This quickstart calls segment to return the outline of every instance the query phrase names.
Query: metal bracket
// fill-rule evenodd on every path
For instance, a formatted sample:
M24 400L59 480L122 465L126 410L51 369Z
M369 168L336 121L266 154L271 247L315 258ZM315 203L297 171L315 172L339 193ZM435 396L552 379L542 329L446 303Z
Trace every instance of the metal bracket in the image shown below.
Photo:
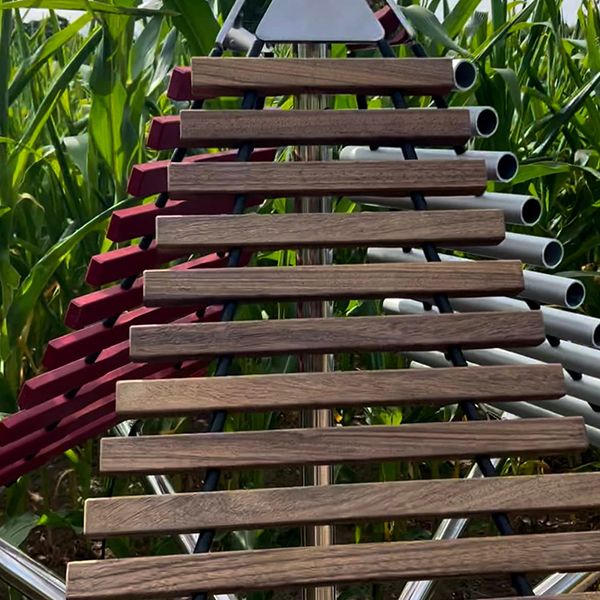
M384 38L384 30L365 0L283 0L273 0L264 15L255 33L260 40L270 43L324 43L329 42L352 43L376 43Z

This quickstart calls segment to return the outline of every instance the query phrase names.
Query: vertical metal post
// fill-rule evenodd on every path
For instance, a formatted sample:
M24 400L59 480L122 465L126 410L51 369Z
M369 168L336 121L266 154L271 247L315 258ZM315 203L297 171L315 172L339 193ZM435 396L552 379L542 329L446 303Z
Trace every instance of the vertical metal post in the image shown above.
M328 197L302 197L296 199L296 212L307 213L326 213L332 211L332 200ZM332 249L303 249L298 252L296 264L309 265L332 264ZM330 485L333 480L331 467L327 464L313 467L306 467L304 471L304 485ZM333 370L333 355L302 355L301 370L308 372L323 372ZM299 303L298 308L298 317L326 318L332 315L332 302L316 302ZM332 414L330 410L322 409L302 412L302 423L303 427L323 428L332 426ZM306 545L325 546L333 544L333 531L330 525L311 527L306 529ZM330 159L331 150L322 146L303 146L297 148L297 159L303 161L318 161ZM324 110L328 104L328 97L320 95L303 95L296 98L295 108L306 110ZM296 51L298 58L325 58L328 54L328 44L298 44ZM334 600L336 590L331 586L305 590L305 600Z

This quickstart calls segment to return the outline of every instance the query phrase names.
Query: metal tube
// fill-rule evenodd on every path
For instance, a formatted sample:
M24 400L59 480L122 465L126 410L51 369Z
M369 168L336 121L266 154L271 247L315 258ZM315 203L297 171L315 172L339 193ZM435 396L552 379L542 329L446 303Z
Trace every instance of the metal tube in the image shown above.
M18 591L31 600L65 600L66 589L65 584L60 578L17 548L0 538L0 580L6 582L8 586Z
M490 137L497 131L499 124L498 112L492 107L481 106L483 107L456 107L456 109L469 110L470 115L472 135L477 137L486 138Z
M525 286L519 297L537 302L558 305L573 309L579 308L585 299L585 288L581 282L577 280L529 270L523 272ZM395 262L418 263L426 262L423 250L415 249L406 252L402 249L392 248L368 248L367 258L373 262ZM472 260L452 255L440 254L440 260L450 262L462 262Z
M452 62L454 77L455 90L460 91L467 91L473 87L477 80L478 76L478 72L476 66L472 62L462 59L453 59ZM412 30L405 27L410 34ZM404 25L405 21L400 21ZM393 1L388 4L392 4Z
M333 250L325 248L307 248L299 251L296 263L306 265L320 265L333 264ZM296 211L303 213L328 213L332 211L332 199L328 197L303 197L296 199ZM320 486L333 484L333 471L331 465L318 465L304 468L304 484ZM333 355L302 355L302 371L313 372L325 372L334 370ZM333 425L332 412L327 409L305 411L301 414L304 427L319 428L327 428ZM333 542L333 528L329 525L320 525L306 528L307 544L317 546L330 546ZM332 302L304 302L298 305L299 316L316 318L331 317L333 310ZM301 95L295 101L296 108L306 110L325 110L329 104L329 98L321 95ZM303 146L298 149L298 159L304 161L321 161L330 159L330 149L320 146ZM297 54L299 58L325 58L329 55L328 44L299 44ZM304 590L305 597L312 600L333 600L335 596L335 589L332 585Z
M565 341L561 342L558 346L553 346L547 341L535 347L518 348L514 349L514 352L546 362L551 362L560 363L567 369L595 377L600 377L600 350L590 348L569 342Z
M600 319L547 306L541 306L540 310L542 315L546 334L558 339L570 341L581 345L598 348L600 344ZM451 304L458 312L512 311L527 311L531 310L529 306L525 301L514 298L497 296L495 297L456 298L449 299ZM386 299L383 307L390 306L396 299Z
M527 195L487 192L478 197L468 196L455 196L445 197L427 196L428 210L473 209L499 209L503 211L506 223L527 226L533 226L540 220L542 211L540 201L535 197ZM408 197L392 197L354 196L350 199L357 203L391 207L404 210L413 210L412 200Z
M504 241L495 246L459 246L450 248L480 256L501 259L519 259L525 263L531 265L539 266L549 269L554 269L559 266L564 256L564 247L557 239L507 232Z
M596 378L600 377L600 350L590 348L569 342L563 341L557 346L553 346L546 341L537 346L511 349L513 353L526 356L547 363L561 363L564 368L574 372L589 375ZM422 314L426 312L421 302L402 299L385 299L384 304L384 310L402 314ZM471 356L483 357L488 350L464 350L465 357L469 360ZM433 309L426 314L438 315L437 310ZM479 361L476 357L475 362Z
M506 403L498 402L490 404L503 411L513 414L522 418L561 418L562 415L533 404L525 402ZM588 439L590 444L596 447L600 446L600 429L586 423L585 426Z
M450 160L483 160L486 164L487 176L489 180L507 183L515 177L518 171L518 161L515 155L510 152L468 150L461 154L456 154L452 149L442 149L416 148L417 157L421 160L445 159ZM355 146L349 146L342 149L340 153L340 160L403 160L402 151L397 148L383 147L373 151L369 147Z

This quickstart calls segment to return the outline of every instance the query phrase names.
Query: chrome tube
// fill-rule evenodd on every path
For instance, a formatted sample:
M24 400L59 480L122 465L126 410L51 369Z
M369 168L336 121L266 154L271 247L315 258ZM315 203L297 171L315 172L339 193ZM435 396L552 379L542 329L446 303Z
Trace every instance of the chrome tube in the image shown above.
M492 107L481 106L483 107L455 107L454 109L463 110L467 109L470 113L471 129L471 135L476 137L485 138L491 137L497 131L499 123L499 118L495 109Z
M65 600L66 589L63 581L52 572L17 548L0 538L0 580L5 582L10 587L18 591L31 600Z
M500 259L518 259L527 264L554 270L562 262L564 255L563 245L557 239L507 232L504 240L496 246L453 246L451 249L460 251L479 256Z
M573 309L579 308L585 299L585 288L581 282L577 280L529 270L523 272L525 286L519 297L537 302L558 305ZM421 249L413 249L408 252L397 248L368 248L367 259L373 262L391 262L422 263L427 261ZM472 260L452 255L442 254L440 260L450 262L462 262Z
M474 63L463 59L453 59L452 64L454 76L454 86L457 91L467 91L475 85L478 77L478 72ZM408 33L412 32L411 28L407 28ZM391 0L390 4L395 0ZM404 25L404 21L400 22Z
M447 540L458 539L464 532L469 522L467 518L447 518L442 520L440 524L432 536L432 540ZM437 582L436 580L407 581L397 600L423 600L429 597L433 591ZM482 474L477 465L474 465L464 479L470 479L481 478ZM499 458L492 458L492 463L496 468L500 462Z
M460 210L485 209L499 209L503 211L506 223L527 226L534 226L541 217L542 210L540 201L532 196L516 194L488 192L479 197L469 196L453 196L445 197L427 196L427 205L429 210L445 210L456 209ZM404 210L414 210L413 201L408 197L394 197L354 196L350 199L357 203L379 206L391 207Z
M467 150L466 152L457 155L453 149L442 149L416 148L417 158L423 160L443 159L448 160L483 160L486 165L487 179L507 183L515 177L518 171L518 161L515 155L511 152ZM404 160L401 149L397 148L383 147L373 151L369 147L355 146L349 146L342 149L340 156L340 160Z

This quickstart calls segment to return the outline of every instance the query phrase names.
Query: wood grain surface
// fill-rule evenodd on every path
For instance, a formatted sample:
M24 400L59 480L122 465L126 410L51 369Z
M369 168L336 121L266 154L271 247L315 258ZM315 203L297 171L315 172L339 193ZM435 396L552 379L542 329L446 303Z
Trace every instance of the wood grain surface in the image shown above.
M517 567L522 571L548 572L557 571L594 571L600 569L600 532L576 532L435 541L424 541L335 545L326 548L312 547L213 553L187 556L160 556L70 563L67 575L67 599L72 600L144 600L148 598L179 597L202 590L211 593L219 593L363 581L415 580L456 576L480 576L488 574L509 574Z
M559 398L565 394L562 365L507 366L388 370L212 377L174 379L121 381L117 383L116 411L123 419L179 415L183 416L219 410L238 411L259 411L304 408L330 408L334 407L423 404L428 405L441 405L464 401L482 402L523 400L532 401Z
M456 145L466 143L472 135L470 112L464 109L450 110L422 109L398 110L389 109L373 110L333 110L321 111L272 109L259 111L237 110L185 110L181 112L181 145L185 147L236 147L250 140L254 146L317 144L375 144L393 146L406 141L430 145Z
M497 512L516 513L592 510L600 506L600 472L555 475L366 483L326 486L190 493L162 496L151 495L87 500L85 506L84 535L100 538L110 536L172 534L199 531L203 529L241 529L335 523L434 517L460 517Z
M261 194L266 196L343 194L376 194L393 196L407 194L416 191L439 196L468 195L481 195L486 189L486 172L484 160L420 160L413 161L341 161L250 163L195 163L191 162L171 163L168 168L169 176L169 190L171 197L181 199L232 193Z
M106 438L101 441L100 471L104 473L162 473L194 470L202 468L240 468L303 464L334 464L376 461L471 457L481 454L500 456L527 454L553 454L583 450L588 446L582 417L557 418L509 421L423 423L398 426L381 426L339 427L327 429L301 429L145 436L134 438Z
M421 264L388 263L380 264L311 265L291 267L267 267L227 268L182 271L154 270L144 272L144 305L149 306L192 306L209 303L220 303L234 299L241 301L298 301L310 299L324 299L406 297L428 297L441 292L454 297L518 294L523 288L523 275L521 261L477 261L461 263L444 262Z
M193 57L192 62L192 92L194 97L237 96L251 89L261 95L299 94L306 93L382 94L400 89L407 94L446 94L455 88L452 59L428 58L404 58L400 60L364 59L360 58L346 59L299 59L225 58Z
M166 216L157 218L157 247L162 251L185 251L194 252L219 250L240 246L251 249L267 249L315 247L372 246L410 246L428 242L443 244L465 245L469 244L492 245L500 243L506 237L503 211L491 210L449 210L431 212L427 211L371 213L296 213L266 215L250 214L242 215Z
M221 354L259 356L306 352L316 353L368 351L437 350L456 345L468 348L536 346L544 340L543 320L539 311L524 312L520 311L429 315L414 315L315 319L311 318L280 320L248 321L190 324L143 325L130 327L130 356L134 362L164 361L211 357Z

